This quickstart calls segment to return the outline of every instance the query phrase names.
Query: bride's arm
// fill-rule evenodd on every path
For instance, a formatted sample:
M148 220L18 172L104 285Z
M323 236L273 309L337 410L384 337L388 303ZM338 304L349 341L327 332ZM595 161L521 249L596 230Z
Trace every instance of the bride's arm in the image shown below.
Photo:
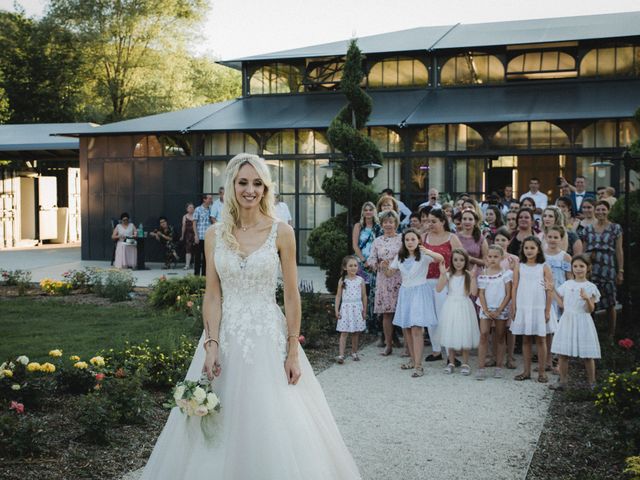
M296 246L294 232L292 227L280 221L278 225L277 247L280 256L284 286L284 293L285 313L288 330L287 337L287 358L285 362L285 371L289 384L296 384L301 374L299 365L298 356L299 339L301 322L301 305L298 287L296 257Z
M219 340L219 335L222 306L220 281L217 272L213 253L215 248L215 228L211 228L207 230L205 238L205 244L209 253L206 257L206 286L202 304L204 331L205 331L205 342L204 346L207 353L205 362L204 369L209 379L220 374L220 366L218 362Z

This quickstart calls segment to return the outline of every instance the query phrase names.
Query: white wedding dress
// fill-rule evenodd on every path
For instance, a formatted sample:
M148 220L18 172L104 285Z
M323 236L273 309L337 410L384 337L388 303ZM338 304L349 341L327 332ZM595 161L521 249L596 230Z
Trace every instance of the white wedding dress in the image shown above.
M221 282L223 301L220 331L220 361L223 373L214 380L213 386L221 401L221 411L216 415L212 441L204 439L198 418L187 418L176 407L172 411L141 477L145 480L214 480L351 480L360 478L358 469L338 430L322 390L301 347L298 351L302 375L296 387L288 384L284 369L286 353L287 327L285 318L275 300L276 280L280 259L276 247L277 225L275 222L266 242L257 250L245 258L229 248L216 230L215 264ZM195 381L200 378L205 356L201 338L186 378Z

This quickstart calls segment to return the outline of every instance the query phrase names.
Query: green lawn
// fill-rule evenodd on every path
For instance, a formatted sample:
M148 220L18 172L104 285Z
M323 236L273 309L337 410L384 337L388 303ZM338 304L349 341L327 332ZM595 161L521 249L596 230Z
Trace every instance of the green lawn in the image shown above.
M69 304L54 298L38 301L25 297L0 300L0 363L8 358L24 354L35 360L44 360L51 349L59 348L63 350L65 355L78 355L84 358L95 355L100 349L122 347L127 340L133 343L141 342L148 338L153 345L172 346L181 335L195 336L199 328L192 317L188 317L183 313L167 313L143 307L134 307L125 302L106 306Z

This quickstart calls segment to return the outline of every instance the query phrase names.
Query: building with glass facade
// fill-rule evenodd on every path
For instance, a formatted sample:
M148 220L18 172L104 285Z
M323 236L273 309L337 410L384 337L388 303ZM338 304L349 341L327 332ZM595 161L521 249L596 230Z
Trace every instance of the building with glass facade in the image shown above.
M556 177L584 175L591 190L600 185L622 186L623 172L615 161L613 168L593 168L594 161L619 157L626 146L639 137L633 114L640 105L640 12L481 24L426 27L361 38L358 43L365 56L363 86L373 98L373 110L366 132L384 152L384 163L374 181L376 189L392 187L410 207L422 202L431 186L451 197L465 191L481 197L512 183L517 194L528 190L528 179L537 176L545 193L557 197ZM300 264L313 263L305 245L311 229L340 210L322 191L323 165L338 156L326 139L326 127L346 101L339 88L348 40L222 62L243 72L243 97L223 103L105 125L80 134L80 166L82 173L83 259L109 258L111 250L107 220L127 210L136 222L153 223L159 215L167 215L177 227L185 202L196 200L200 192L217 192L227 160L241 151L263 155L294 218Z

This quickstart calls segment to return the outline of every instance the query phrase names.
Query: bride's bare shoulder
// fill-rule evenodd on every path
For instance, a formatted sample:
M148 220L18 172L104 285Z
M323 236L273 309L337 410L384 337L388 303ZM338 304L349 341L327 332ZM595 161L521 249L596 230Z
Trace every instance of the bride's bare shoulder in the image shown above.
M285 222L278 221L277 226L277 243L279 248L286 247L290 246L291 244L295 245L295 234L293 228Z

